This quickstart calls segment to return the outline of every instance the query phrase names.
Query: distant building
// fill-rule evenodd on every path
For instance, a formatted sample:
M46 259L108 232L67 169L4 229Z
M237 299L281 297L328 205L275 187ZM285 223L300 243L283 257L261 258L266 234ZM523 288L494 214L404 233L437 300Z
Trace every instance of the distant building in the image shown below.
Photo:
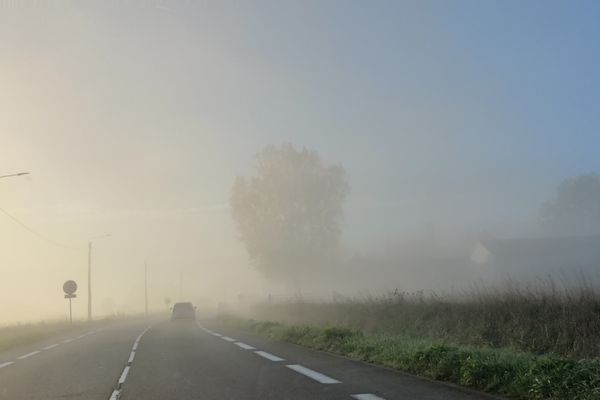
M524 275L544 276L550 274L580 274L597 276L600 271L600 235L592 236L531 238L509 239L484 239L476 243L472 250L470 259L472 264L484 273L491 273L493 277L512 277L517 278Z

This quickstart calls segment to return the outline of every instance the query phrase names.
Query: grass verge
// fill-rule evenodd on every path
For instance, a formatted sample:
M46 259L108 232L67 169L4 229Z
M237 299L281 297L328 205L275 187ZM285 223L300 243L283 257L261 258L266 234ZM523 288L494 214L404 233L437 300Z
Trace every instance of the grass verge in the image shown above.
M0 327L0 351L6 350L19 345L30 343L58 334L70 331L78 328L83 325L80 323L70 324L69 322L43 322L27 324L21 324L12 326Z
M231 316L221 316L223 322L264 335L276 340L286 341L315 349L327 351L364 361L412 373L437 380L451 382L467 387L519 399L548 400L600 400L600 358L578 360L548 355L541 356L504 349L480 348L471 346L450 344L441 341L408 339L397 335L381 334L366 335L362 331L340 327L318 327L307 325L286 325L274 322L250 320Z

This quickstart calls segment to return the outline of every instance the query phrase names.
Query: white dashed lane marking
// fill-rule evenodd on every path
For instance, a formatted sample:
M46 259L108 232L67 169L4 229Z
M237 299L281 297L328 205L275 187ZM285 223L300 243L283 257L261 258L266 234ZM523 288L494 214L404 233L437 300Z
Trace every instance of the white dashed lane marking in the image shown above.
M353 394L355 395L351 395L351 397L357 400L386 400L373 394Z
M271 361L277 362L280 361L284 361L284 359L270 353L268 353L264 351L255 351L255 355L256 354Z
M119 400L120 398L122 386L125 382L133 362L136 354L136 350L144 334L148 331L150 327L148 327L137 337L134 343L127 362L127 366L125 366L117 382L116 388L113 391L109 399L110 400Z
M20 356L15 359L17 360L23 360L38 354L45 350L49 350L59 346L63 343L69 343L75 340L80 339L88 335L96 333L96 331L91 331L84 334L78 336L74 338L69 338L64 340L60 343L56 343L48 345L44 347L40 350L36 350L26 354ZM7 361L9 362L0 363L0 368L6 367L15 363L15 361Z
M212 331L204 327L199 323L197 323L198 327L204 331L205 332L210 334L214 333Z
M314 380L322 384L336 384L341 383L340 381L298 364L293 364L291 365L286 365L286 367ZM229 342L235 342L234 344L239 347L246 350L255 350L256 348L243 342L239 342L232 338L209 330L198 324L197 324L199 328L206 332ZM385 399L374 394L368 393L361 394L354 394L350 396L356 400L385 400ZM258 350L253 352L264 358L274 362L284 361L284 359L270 353L260 350ZM129 365L135 355L135 351L131 352ZM117 400L119 393L113 394ZM137 340L134 346L134 351L137 344ZM126 375L126 371L122 373ZM112 396L110 400L114 398ZM119 382L121 383L121 378Z
M19 357L16 358L20 360L21 360L32 356L37 354L40 353L40 350L36 350L36 351L31 352L27 354L23 355Z
M126 366L123 371L118 381L118 382L120 385L124 383L126 380L128 373L130 369L130 366Z
M235 342L234 344L243 349L248 350L253 350L256 348L252 346L242 342Z
M112 393L110 398L108 399L111 400L117 400L119 399L120 391L115 389Z
M320 383L325 384L336 384L341 382L337 380L315 371L298 364L288 365L286 367L291 369L312 379Z

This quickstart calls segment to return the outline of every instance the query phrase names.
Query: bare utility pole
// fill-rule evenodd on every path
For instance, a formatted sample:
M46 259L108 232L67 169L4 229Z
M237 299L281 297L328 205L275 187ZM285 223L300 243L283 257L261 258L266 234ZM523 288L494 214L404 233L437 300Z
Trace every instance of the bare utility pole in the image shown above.
M148 292L147 273L147 263L145 259L144 264L144 275L145 295L145 314L148 315Z
M180 267L179 282L179 301L183 301L183 271Z
M88 321L92 321L92 299L91 278L91 262L92 244L91 239L88 243Z
M98 236L89 239L88 244L88 321L92 321L92 291L91 278L92 256L92 240L111 236L111 234L106 234Z

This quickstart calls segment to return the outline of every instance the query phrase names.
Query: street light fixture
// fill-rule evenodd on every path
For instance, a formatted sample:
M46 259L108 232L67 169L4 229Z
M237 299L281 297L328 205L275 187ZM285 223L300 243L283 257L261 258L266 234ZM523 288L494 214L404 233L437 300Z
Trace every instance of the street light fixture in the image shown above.
M1 175L0 178L18 177L19 176L29 175L31 173L27 172L21 172L12 174L5 175Z
M92 299L91 278L91 274L92 240L108 237L113 236L110 234L104 234L102 235L96 236L89 239L88 244L88 321L92 321Z

